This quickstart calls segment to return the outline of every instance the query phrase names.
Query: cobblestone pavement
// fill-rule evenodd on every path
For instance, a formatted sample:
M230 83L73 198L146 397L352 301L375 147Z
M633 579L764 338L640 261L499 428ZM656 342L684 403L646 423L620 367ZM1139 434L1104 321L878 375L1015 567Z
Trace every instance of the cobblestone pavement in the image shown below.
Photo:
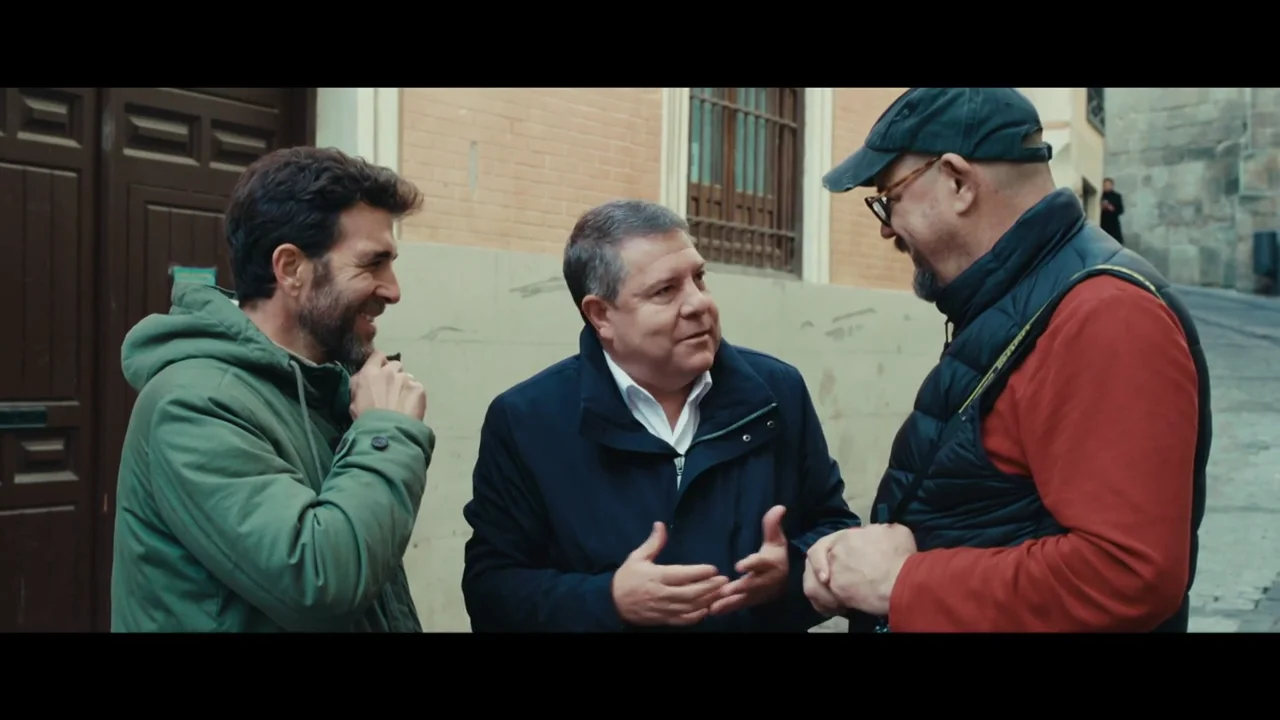
M1196 321L1206 350L1213 386L1214 440L1209 463L1207 512L1201 528L1199 566L1192 594L1191 632L1280 632L1280 299L1205 288L1181 288L1181 293Z
M1179 291L1197 322L1210 367L1215 430L1208 472L1208 495L1206 515L1201 528L1199 565L1192 591L1191 632L1280 632L1280 298L1261 297L1224 290L1187 287ZM817 632L843 632L846 626L838 618L813 630Z

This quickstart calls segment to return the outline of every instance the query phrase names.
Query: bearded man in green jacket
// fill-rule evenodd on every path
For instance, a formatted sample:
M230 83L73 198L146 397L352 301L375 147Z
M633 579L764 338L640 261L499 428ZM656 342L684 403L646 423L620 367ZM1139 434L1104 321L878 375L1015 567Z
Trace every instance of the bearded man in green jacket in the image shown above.
M118 632L421 632L402 563L424 491L435 436L423 421L427 398L421 385L373 347L376 317L401 294L391 265L396 257L393 220L420 209L422 197L414 186L391 171L332 150L293 148L273 152L250 167L235 186L225 222L236 294L210 286L176 282L171 312L144 318L126 337L122 350L123 374L139 393L127 431L119 476L112 585L112 630Z

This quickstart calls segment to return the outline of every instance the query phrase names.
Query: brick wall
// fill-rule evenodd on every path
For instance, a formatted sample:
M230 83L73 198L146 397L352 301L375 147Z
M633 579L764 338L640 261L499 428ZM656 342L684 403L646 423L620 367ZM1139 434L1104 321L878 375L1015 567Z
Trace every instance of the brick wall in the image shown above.
M401 172L418 184L426 196L425 211L405 221L402 232L406 239L555 254L561 253L569 229L578 216L593 205L621 197L659 200L662 111L660 89L557 89L403 88L402 104Z
M404 88L402 103L401 172L420 185L427 197L426 211L406 220L402 232L405 239L559 254L571 223L588 207L623 196L659 200L662 106L660 89L552 89ZM879 236L878 223L862 202L863 190L833 197L831 231L831 283L903 290L910 288L910 262ZM873 123L903 88L842 88L835 91L834 165L859 147Z
M906 290L910 290L912 270L910 260L879 235L880 225L861 199L872 192L866 189L857 189L833 196L831 215L831 283L857 286ZM907 88L835 88L834 128L832 168L860 147L871 127L884 111Z

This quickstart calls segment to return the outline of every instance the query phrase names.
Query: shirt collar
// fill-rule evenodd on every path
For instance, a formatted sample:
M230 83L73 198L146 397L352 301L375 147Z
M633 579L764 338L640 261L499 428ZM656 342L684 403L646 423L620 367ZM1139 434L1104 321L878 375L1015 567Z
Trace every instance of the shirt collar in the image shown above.
M648 397L652 400L656 401L649 392L637 384L611 357L608 352L604 350L603 354L607 365L622 395L628 402L638 394L642 397ZM710 389L712 382L710 371L704 371L695 382L685 405L697 404Z

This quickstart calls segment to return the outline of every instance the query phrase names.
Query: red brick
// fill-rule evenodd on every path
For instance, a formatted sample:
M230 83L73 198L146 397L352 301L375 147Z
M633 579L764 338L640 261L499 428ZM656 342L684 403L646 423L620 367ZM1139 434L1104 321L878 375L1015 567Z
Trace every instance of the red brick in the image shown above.
M660 89L559 89L403 88L401 163L403 173L422 188L427 202L423 212L405 220L402 229L405 239L559 254L575 219L589 207L620 197L659 200L662 109ZM476 147L476 188L470 187L470 157L472 142Z
M873 192L869 189L859 188L832 197L830 278L832 283L867 287L906 290L911 286L912 269L910 261L879 235L880 224L861 199ZM834 128L832 168L860 147L871 127L884 111L907 88L835 88Z

